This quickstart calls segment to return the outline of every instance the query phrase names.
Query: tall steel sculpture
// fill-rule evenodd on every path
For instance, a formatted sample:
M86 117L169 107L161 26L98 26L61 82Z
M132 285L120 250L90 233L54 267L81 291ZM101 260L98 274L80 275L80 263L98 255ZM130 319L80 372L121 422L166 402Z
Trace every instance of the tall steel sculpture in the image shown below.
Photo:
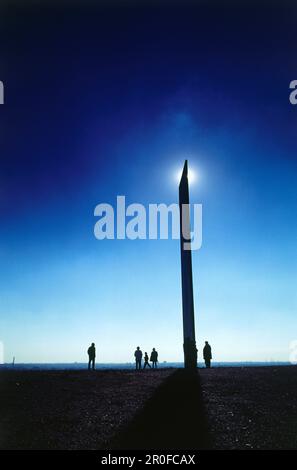
M184 344L184 362L185 368L192 369L197 368L197 352L195 336L194 304L193 293L192 264L192 257L190 235L190 216L189 195L188 172L188 163L186 159L184 166L179 186L180 229L181 264L182 292L183 324Z

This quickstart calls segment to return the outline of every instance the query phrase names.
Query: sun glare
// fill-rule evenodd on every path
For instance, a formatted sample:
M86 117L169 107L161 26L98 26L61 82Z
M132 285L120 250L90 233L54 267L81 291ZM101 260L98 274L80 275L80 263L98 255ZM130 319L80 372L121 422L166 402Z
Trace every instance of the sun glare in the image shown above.
M192 184L196 182L197 180L197 174L193 169L189 167L188 170L188 178L189 184ZM182 168L180 168L176 173L175 179L179 184L182 174Z

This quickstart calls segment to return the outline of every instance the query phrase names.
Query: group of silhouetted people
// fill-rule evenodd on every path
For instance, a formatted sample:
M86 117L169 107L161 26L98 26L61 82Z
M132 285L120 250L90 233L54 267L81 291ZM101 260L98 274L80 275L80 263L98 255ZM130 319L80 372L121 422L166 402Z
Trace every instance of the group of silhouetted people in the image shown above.
M154 347L151 353L150 360L147 352L145 352L144 357L144 361L143 370L147 367L151 368L151 366L149 362L149 359L152 363L152 368L156 368L157 367L158 357L158 352L157 352ZM205 345L203 349L203 356L205 363L206 368L211 368L212 352L211 347L207 340L206 342L205 340ZM141 370L143 353L141 351L139 346L138 346L134 354L136 366L136 370Z
M153 347L150 357L150 359L146 351L144 357L144 362L143 369L146 369L146 367L156 369L157 368L158 358L158 352ZM212 353L210 344L205 340L205 345L203 349L203 356L205 363L206 368L211 368ZM88 370L95 370L95 366L96 350L95 345L93 342L87 351L89 359L88 366ZM143 354L139 346L138 346L134 354L136 367L136 370L142 370L142 362ZM151 366L149 362L153 363Z
M158 356L158 352L157 352L154 347L150 355L150 359L146 351L144 357L144 361L143 370L147 367L152 368L157 368ZM141 370L143 353L142 352L139 346L138 346L134 354L136 367L136 370ZM152 362L152 367L149 362L149 361Z
M147 353L148 352L145 352L144 359L144 363L143 370L147 367L152 368L157 368L158 358L158 352L153 348L150 358L149 357ZM95 364L96 352L95 343L92 343L90 347L89 347L87 351L89 359L88 364L88 370L95 370ZM141 370L143 353L141 351L139 346L138 346L134 354L136 363L136 370ZM150 365L149 361L152 362L152 366Z

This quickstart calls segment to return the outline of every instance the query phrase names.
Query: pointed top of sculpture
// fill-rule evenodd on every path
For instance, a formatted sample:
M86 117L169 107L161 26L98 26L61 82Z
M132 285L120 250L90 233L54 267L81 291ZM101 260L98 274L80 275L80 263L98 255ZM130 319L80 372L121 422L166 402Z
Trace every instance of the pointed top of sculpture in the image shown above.
M183 169L181 178L180 182L180 186L182 182L188 179L188 160L185 160Z

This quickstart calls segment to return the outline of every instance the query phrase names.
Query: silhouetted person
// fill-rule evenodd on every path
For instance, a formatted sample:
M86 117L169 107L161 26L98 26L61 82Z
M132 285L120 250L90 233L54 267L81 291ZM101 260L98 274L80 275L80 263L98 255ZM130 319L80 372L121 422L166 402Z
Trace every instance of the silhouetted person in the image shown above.
M205 345L203 349L203 356L205 363L206 367L209 368L211 367L211 362L212 356L211 347L208 342L209 341L205 341Z
M138 346L134 354L136 363L136 370L141 370L142 353L142 351L141 351L139 346Z
M154 347L151 353L150 360L152 362L152 366L153 368L157 368L158 357L158 353L155 349Z
M89 347L87 352L88 352L89 359L88 366L88 370L90 370L92 363L92 370L95 370L95 362L96 352L95 345L93 342L90 347Z
M149 363L149 358L147 352L145 352L144 359L144 364L143 369L147 368L146 367L147 365L150 369L151 367L151 365Z

